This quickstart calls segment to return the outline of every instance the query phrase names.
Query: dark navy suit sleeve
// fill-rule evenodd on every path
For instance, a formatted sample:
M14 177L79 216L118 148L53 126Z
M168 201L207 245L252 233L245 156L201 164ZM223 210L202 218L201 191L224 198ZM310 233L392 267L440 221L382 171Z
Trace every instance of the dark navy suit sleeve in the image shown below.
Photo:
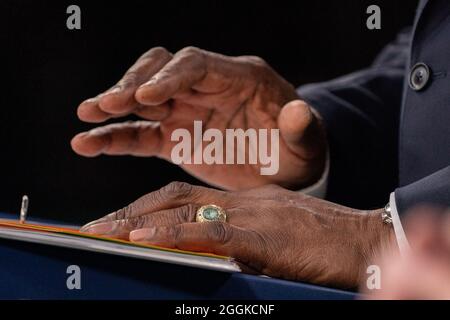
M388 45L369 68L328 82L316 84L311 84L298 88L299 95L312 106L322 115L327 131L330 149L330 172L328 184L327 199L331 201L356 208L367 209L384 206L389 201L389 195L398 184L398 142L399 114L401 106L405 70L408 60L410 37L408 30L401 33L394 42Z
M447 207L450 207L450 166L448 166L431 175L428 176L418 181L400 188L397 188L395 192L396 202L397 209L400 215L401 215L416 205L423 204L430 204Z

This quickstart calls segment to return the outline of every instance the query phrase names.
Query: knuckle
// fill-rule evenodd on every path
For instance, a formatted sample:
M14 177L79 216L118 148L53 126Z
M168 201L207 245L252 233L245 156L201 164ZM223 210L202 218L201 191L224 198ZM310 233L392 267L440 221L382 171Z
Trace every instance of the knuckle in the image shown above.
M123 219L125 220L118 220L115 222L114 231L116 231L116 232L120 230L120 231L124 230L128 230L129 228L129 220L127 219Z
M188 56L192 56L201 54L202 50L196 47L192 46L189 46L182 49L178 52L179 55Z
M117 84L119 87L126 88L133 86L137 83L140 77L140 74L136 71L128 71L124 77Z
M146 52L146 53L141 57L145 59L148 58L154 58L152 57L159 58L166 58L172 55L170 53L167 49L163 48L165 47L157 46L159 47L155 47Z
M258 56L247 56L245 57L248 62L257 67L264 67L264 68L268 66L267 62L262 58Z
M122 220L127 219L127 218L132 216L133 208L133 204L131 204L127 206L120 209L116 211L113 215L114 220Z
M182 221L193 221L194 217L196 213L197 208L193 204L189 204L182 207L180 207L177 211L177 215L181 222Z
M154 55L166 56L169 55L169 51L163 47L159 46L155 47L150 50Z
M273 70L270 66L265 60L260 57L256 56L245 56L243 62L250 67L249 73L253 75L253 76L257 78L273 76Z
M147 216L138 216L138 217L131 219L127 220L129 221L129 227L133 230L141 229L145 227L148 219Z
M145 195L140 199L142 201L139 201L141 210L145 210L148 207L157 206L161 204L164 200L164 198L162 192L162 188L158 190L153 192L151 192Z
M174 59L177 62L166 72L170 72L172 74L179 72L185 68L191 69L204 70L206 66L206 60L207 52L201 49L194 47L187 47L182 49L176 53Z
M162 193L174 198L185 198L190 196L192 192L193 186L189 184L184 182L174 181L165 186L162 190Z
M241 66L242 67L247 70L248 74L249 74L253 77L258 79L262 77L266 77L272 74L273 72L272 68L269 65L265 60L260 57L256 56L240 56L236 58L236 60Z
M176 248L179 245L183 238L183 234L184 234L182 225L175 225L171 230L172 235L175 246Z
M209 221L210 225L208 236L210 238L209 240L216 242L223 245L228 243L231 240L232 236L232 230L227 224L220 222L210 222Z

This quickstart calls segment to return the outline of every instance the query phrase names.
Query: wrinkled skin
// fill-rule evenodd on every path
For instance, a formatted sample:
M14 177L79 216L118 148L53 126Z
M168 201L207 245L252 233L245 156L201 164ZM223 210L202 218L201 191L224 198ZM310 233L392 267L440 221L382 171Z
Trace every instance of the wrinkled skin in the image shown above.
M319 284L348 288L354 288L365 275L366 266L373 253L391 245L392 229L381 222L380 211L359 211L314 198L276 186L267 186L246 191L227 192L176 182L143 197L126 207L89 224L81 230L85 232L129 239L137 242L187 250L207 252L234 257L247 270L287 279L307 281ZM196 210L205 203L212 203L223 207L227 213L227 222L217 222L195 223Z

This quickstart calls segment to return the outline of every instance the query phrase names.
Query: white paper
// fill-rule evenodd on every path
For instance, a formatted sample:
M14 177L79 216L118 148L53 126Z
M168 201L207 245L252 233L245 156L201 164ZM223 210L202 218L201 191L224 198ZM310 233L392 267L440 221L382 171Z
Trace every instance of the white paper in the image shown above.
M239 266L230 259L224 259L204 256L200 256L141 247L136 247L124 244L104 241L95 239L72 236L63 234L6 228L0 226L0 238L36 243L60 247L70 248L82 250L109 254L137 258L147 260L169 263L226 272L240 272Z

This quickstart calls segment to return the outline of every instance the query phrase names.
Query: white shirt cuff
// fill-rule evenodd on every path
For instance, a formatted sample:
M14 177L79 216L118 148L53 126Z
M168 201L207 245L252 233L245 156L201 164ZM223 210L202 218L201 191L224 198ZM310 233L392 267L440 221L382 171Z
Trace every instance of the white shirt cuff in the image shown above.
M310 186L299 191L308 195L323 199L326 195L327 190L330 165L329 151L327 151L327 153L324 171L320 179L315 183Z
M395 194L393 191L390 195L390 203L389 201L390 207L392 220L394 231L399 249L401 255L405 254L410 250L410 246L407 239L401 223L396 204Z

